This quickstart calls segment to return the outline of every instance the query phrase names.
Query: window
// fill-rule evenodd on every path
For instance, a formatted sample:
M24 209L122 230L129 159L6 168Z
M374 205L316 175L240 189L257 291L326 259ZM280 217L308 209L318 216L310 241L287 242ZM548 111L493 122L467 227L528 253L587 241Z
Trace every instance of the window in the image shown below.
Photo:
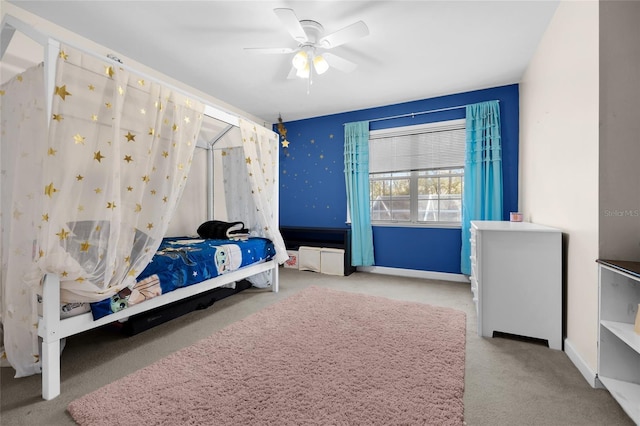
M459 120L375 131L371 131L369 144L370 196L371 219L374 224L394 223L392 224L458 226L461 220L462 197L464 174L465 134L465 120Z

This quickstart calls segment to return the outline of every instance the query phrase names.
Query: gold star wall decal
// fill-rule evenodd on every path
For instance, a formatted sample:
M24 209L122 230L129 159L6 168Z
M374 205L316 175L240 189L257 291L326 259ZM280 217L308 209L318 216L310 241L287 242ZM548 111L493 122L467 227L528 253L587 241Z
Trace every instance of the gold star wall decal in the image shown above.
M80 250L83 252L88 252L90 247L90 245L88 241L84 241L80 246Z
M91 83L90 85L89 83L88 88L90 91L94 91L95 89L95 85L94 87Z
M98 120L98 116L96 114L92 114L91 116L91 120L93 121L97 121Z
M172 129L175 133L178 129L178 128L177 124L173 124Z
M135 141L135 136L137 135L132 134L129 130L128 132L125 136L128 142Z
M147 229L150 230L153 228L153 223L148 223L147 225Z
M186 116L184 118L185 123L189 124L190 122L190 117Z
M60 122L60 121L64 119L63 118L61 114L52 114L52 120L54 120Z
M94 156L93 159L99 162L101 162L101 159L106 158L106 157L102 155L100 151L96 151L98 152L94 152Z
M62 228L60 232L55 234L56 235L59 237L60 241L62 241L68 238L69 232Z
M67 271L63 271L61 275L62 277L66 277L68 276L68 272Z
M81 283L85 281L86 280L82 277L77 278L75 281Z
M132 157L129 155L125 155L124 160L125 161L128 163L131 163L129 162L133 161Z
M106 102L105 105L105 106L107 109L111 109L112 108L112 104L110 102Z
M145 85L145 81L142 79L140 79L137 81L140 86L144 86Z
M50 183L50 184L45 187L45 189L44 193L51 198L54 193L58 191L57 190L54 186L53 182Z
M128 273L129 276L135 277L137 274L137 273L135 269L131 269Z
M46 213L42 215L42 221L47 222L48 222L49 218L48 213L47 215Z
M170 154L166 151L163 151L161 155L165 158L167 158L169 155Z
M141 107L140 112L141 114L146 115L146 109L142 108Z
M115 202L111 201L113 202L107 202L107 207L105 208L111 209L112 209L112 210L116 208L116 206Z
M154 129L150 127L148 132L148 136L149 135L153 136L155 132L155 129Z
M156 191L157 192L155 189L153 189L150 191L151 195L156 195Z
M246 164L251 164L251 158L249 157L248 156L245 160Z
M23 76L21 75L19 75L16 77L17 81L22 82L23 80Z
M63 50L62 49L59 53L59 57L65 60L69 59L68 58L68 54Z
M128 193L129 192L133 191L133 187L132 186L128 186L127 189Z
M64 86L57 86L56 85L54 94L60 96L60 97L62 100L66 100L66 96L70 96L73 95L66 90L66 85L62 85Z
M141 204L139 204L137 203L135 208L134 210L135 212L139 212L143 209L142 208Z
M51 147L48 150L48 155L51 156L55 156L55 155L57 151Z
M112 76L116 73L115 72L112 66L105 66L105 74L109 76L110 77L114 77Z
M74 135L74 140L75 144L83 144L84 146L85 137L81 136L78 132L78 134Z
M123 95L124 91L125 90L121 87L123 86L118 86L118 93L121 95Z

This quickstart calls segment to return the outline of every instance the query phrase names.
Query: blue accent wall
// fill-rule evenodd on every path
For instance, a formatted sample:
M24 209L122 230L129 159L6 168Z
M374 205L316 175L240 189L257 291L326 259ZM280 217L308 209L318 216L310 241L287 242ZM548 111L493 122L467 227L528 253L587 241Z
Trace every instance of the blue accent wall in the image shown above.
M504 191L503 219L508 220L510 211L518 211L518 165L519 99L518 84L415 101L289 122L285 122L289 147L280 147L280 225L295 227L322 227L337 228L346 227L346 193L344 175L344 138L343 123L361 121L495 100L500 102ZM460 274L461 230L457 229L373 226L375 262L376 266ZM465 118L465 108L451 110L418 115L410 117L372 122L369 127L373 130Z

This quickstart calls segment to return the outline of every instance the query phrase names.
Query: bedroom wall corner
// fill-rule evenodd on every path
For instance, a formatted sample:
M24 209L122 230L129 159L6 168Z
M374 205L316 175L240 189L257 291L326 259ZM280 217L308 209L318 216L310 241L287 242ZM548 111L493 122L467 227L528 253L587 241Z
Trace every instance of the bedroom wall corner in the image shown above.
M566 287L565 305L566 337L574 351L592 372L597 369L598 276L595 261L598 257L598 238L599 90L599 19L598 2L561 1L520 83L520 206L526 220L562 229L567 242L565 255Z

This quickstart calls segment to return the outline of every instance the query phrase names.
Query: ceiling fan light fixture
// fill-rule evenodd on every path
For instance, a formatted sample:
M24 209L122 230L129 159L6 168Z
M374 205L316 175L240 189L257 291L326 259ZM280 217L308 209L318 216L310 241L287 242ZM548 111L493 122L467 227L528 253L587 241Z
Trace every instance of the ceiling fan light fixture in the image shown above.
M300 50L300 51L296 53L292 59L292 65L299 71L303 70L306 67L308 67L308 57L307 53L303 50Z
M325 58L320 55L318 55L313 58L313 64L314 68L319 75L323 74L324 73L329 69L329 65Z
M300 78L309 78L310 74L310 67L308 61L305 66L297 71L296 76Z

